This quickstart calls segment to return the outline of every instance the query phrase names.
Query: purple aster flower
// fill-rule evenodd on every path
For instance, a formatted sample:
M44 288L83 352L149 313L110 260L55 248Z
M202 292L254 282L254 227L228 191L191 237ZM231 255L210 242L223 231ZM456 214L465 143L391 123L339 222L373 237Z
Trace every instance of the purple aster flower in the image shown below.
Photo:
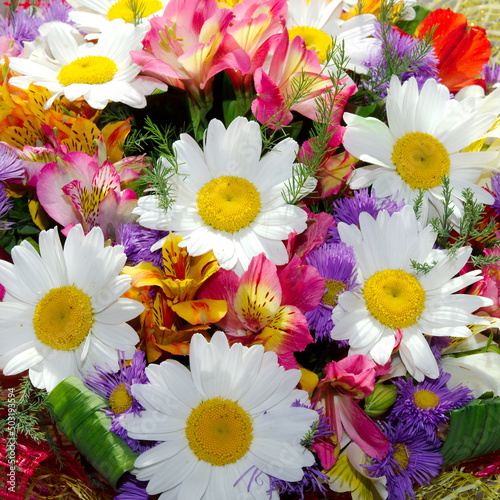
M445 337L436 336L432 336L427 338L429 345L434 356L439 363L441 360L441 355L442 351L450 346L453 338L444 336Z
M125 478L118 489L119 494L114 497L114 500L146 500L150 498L150 497L146 490L146 487L148 483L147 481L141 481L136 478L132 475L127 473Z
M494 90L493 86L499 83L500 79L500 66L494 60L491 65L487 64L483 67L483 74L485 82L486 89L492 91Z
M381 51L373 55L371 59L363 63L369 68L369 79L363 82L364 86L373 92L379 93L382 98L386 97L391 75L396 74L402 82L414 76L420 88L427 79L439 80L439 74L437 68L438 60L433 49L425 53L423 49L425 42L387 26L383 27L378 22L374 37L382 41ZM404 66L405 71L398 70L400 61L408 62ZM393 62L392 67L388 69L388 60Z
M398 388L398 396L388 420L393 423L397 421L404 422L408 429L416 434L425 433L428 438L434 438L440 427L448 422L447 412L460 408L472 400L473 396L468 388L460 385L450 390L446 384L450 378L450 374L441 372L440 376L435 379L426 378L415 385L413 379L402 378L393 382Z
M162 248L151 253L150 249L156 242L168 235L168 232L164 231L150 229L131 223L122 225L120 232L120 242L123 246L128 259L133 265L137 265L141 262L151 262L155 267L163 268Z
M374 190L370 193L367 187L353 192L353 197L347 197L336 200L333 204L333 214L337 223L342 222L350 225L353 224L359 226L359 217L361 213L366 212L370 214L375 219L380 211L385 210L391 214L402 209L404 202L397 203L389 198L377 198ZM328 234L329 238L328 242L337 243L341 241L336 228L330 228Z
M0 183L0 230L7 230L12 224L12 222L8 222L3 220L5 216L9 211L12 207L13 203L11 199L7 194L5 187Z
M500 173L493 173L491 176L491 191L494 197L494 203L491 205L497 217L500 217Z
M96 366L94 373L89 372L84 382L87 387L109 401L109 409L104 410L106 414L112 418L112 423L109 430L116 434L129 445L132 450L141 453L155 445L155 442L145 441L138 441L129 437L127 432L121 425L118 418L121 414L129 413L140 414L144 409L140 403L132 396L131 391L132 384L147 384L149 381L145 373L146 362L145 355L142 351L135 351L131 365L126 367L126 362L123 357L123 353L119 353L119 362L121 369L118 373L111 373L109 367L106 369Z
M66 3L62 0L52 0L49 4L42 7L41 10L42 18L44 23L47 22L58 21L73 25L74 23L69 20L68 14L72 9L70 5Z
M377 477L386 476L387 483L388 498L392 500L404 500L408 498L415 499L413 484L417 481L418 485L428 484L431 479L439 475L443 460L443 456L439 453L442 443L437 437L431 440L423 433L415 433L403 426L394 427L389 424L383 429L390 441L389 453L382 459L372 458L370 465L365 466L372 476Z
M314 266L325 281L326 290L319 305L314 309L305 313L309 328L315 332L315 341L326 340L331 340L330 333L334 326L332 319L332 312L337 303L337 298L340 293L352 290L357 286L356 279L356 261L352 248L341 242L334 244L326 244L310 253L306 258L307 263Z
M22 45L26 42L34 41L39 34L39 27L43 22L40 18L30 14L28 11L20 10L9 20L4 18L0 19L0 35L11 35L16 42Z
M25 174L24 161L20 159L16 152L9 146L3 143L0 143L0 182L14 181L23 179Z

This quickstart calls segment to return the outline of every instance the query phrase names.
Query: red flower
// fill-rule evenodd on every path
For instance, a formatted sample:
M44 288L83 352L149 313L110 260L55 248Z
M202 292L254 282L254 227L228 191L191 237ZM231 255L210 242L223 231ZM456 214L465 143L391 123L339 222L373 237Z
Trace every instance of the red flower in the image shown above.
M466 16L447 9L437 9L428 15L418 27L415 34L421 39L430 34L433 29L432 40L435 52L439 60L438 69L442 83L448 87L451 92L456 92L462 88L477 83L472 80L477 77L482 70L483 66L488 63L491 53L491 46L484 28L473 26L468 26Z

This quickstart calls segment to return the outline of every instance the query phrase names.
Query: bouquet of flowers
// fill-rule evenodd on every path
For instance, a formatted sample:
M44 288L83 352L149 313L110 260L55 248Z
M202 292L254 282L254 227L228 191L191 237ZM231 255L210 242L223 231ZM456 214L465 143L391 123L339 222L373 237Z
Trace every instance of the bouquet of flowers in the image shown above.
M317 499L498 498L500 465L500 305L500 158L499 7L470 2L453 10L413 1L293 0L35 0L23 4L10 0L0 21L0 363L1 377L0 498L171 499Z

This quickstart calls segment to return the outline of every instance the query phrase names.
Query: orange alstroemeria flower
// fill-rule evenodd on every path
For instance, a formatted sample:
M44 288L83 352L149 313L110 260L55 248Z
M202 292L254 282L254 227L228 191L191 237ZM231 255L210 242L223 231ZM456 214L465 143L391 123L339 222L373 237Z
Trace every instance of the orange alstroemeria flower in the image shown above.
M456 92L464 87L474 84L474 80L481 72L484 65L488 63L491 55L491 44L487 37L485 29L477 26L469 26L465 15L453 12L449 9L436 9L427 16L417 28L415 35L421 39L430 34L433 29L432 41L436 55L439 61L437 66L442 83L452 92Z

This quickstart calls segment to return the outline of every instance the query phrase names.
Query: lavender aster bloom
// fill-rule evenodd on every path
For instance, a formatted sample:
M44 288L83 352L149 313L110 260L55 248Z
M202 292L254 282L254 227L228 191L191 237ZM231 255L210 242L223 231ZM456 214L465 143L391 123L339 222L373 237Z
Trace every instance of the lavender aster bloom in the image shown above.
M150 229L131 223L122 225L120 232L120 242L123 246L128 259L133 265L137 265L141 262L151 262L154 266L163 268L162 248L152 252L150 250L151 246L158 241L168 235L168 232L159 230Z
M0 182L0 230L7 230L13 223L2 220L8 212L12 207L13 203L11 199L8 197L7 192L4 186Z
M431 79L439 80L439 74L437 68L438 60L433 50L423 54L424 42L409 35L404 34L389 27L383 27L377 22L374 36L380 40L382 44L381 51L374 54L370 60L364 62L364 64L369 70L370 79L364 82L364 86L374 92L380 93L380 97L384 98L387 94L386 90L389 86L390 76L395 70L388 70L387 65L388 59L392 61L409 61L405 71L397 75L402 83L414 76L420 88L427 79Z
M146 500L150 498L150 497L146 490L146 487L148 483L147 481L139 481L136 477L132 475L127 473L125 480L124 479L118 490L119 494L114 497L114 500Z
M385 427L384 432L390 440L390 446L389 453L382 459L371 458L371 464L365 467L373 477L386 476L387 484L388 498L392 500L407 500L407 498L415 499L413 484L416 480L419 485L428 484L432 478L438 476L443 462L443 457L439 452L442 442L437 438L429 440L424 433L415 433L403 426L394 427L389 424Z
M486 64L483 68L483 74L485 82L486 88L488 90L494 90L494 86L498 86L500 79L500 65L493 61L492 65Z
M24 163L10 146L0 142L0 181L10 181L23 179L25 174Z
M22 45L26 42L30 42L35 40L39 33L38 29L42 22L41 18L31 15L26 10L19 10L10 21L4 18L0 19L0 35L11 35L17 43Z
M41 8L43 22L47 22L58 21L73 25L74 23L69 20L68 14L72 9L70 5L66 3L61 0L52 0L49 4Z
M491 190L494 197L494 204L493 202L492 207L497 217L500 217L500 173L493 173L491 177Z
M399 211L405 206L403 202L397 203L389 198L377 198L374 190L370 193L367 187L353 192L353 197L349 198L345 197L335 201L333 204L333 213L336 223L343 222L350 225L353 224L359 227L359 218L361 213L366 212L376 219L379 212L383 210L388 211L391 215L395 212ZM328 242L332 242L337 243L341 241L338 235L338 228L329 228L328 234L329 238Z
M119 358L119 362L121 369L118 373L110 373L110 368L104 369L96 365L94 373L89 373L84 382L87 387L101 396L109 400L109 408L104 412L113 419L109 430L116 434L129 445L132 450L141 453L157 444L149 441L145 442L135 440L129 437L127 431L119 424L118 415L129 413L140 414L144 409L140 403L131 395L131 384L147 384L149 381L145 373L146 362L145 355L142 351L135 351L131 365L127 367L124 357Z
M315 341L326 340L331 341L330 333L334 326L332 319L332 313L333 309L337 304L337 296L344 291L352 290L357 286L356 279L356 261L353 250L345 244L341 242L334 244L326 244L310 253L306 259L309 264L314 266L325 280L326 291L319 305L314 309L305 313L309 328L315 332Z
M426 378L415 385L413 379L401 379L394 382L398 389L398 396L388 421L393 423L397 421L404 422L408 429L416 434L424 433L431 439L435 436L438 429L448 421L447 412L460 408L472 400L473 396L468 388L460 385L451 390L446 386L451 374L441 372L440 376L435 379Z

